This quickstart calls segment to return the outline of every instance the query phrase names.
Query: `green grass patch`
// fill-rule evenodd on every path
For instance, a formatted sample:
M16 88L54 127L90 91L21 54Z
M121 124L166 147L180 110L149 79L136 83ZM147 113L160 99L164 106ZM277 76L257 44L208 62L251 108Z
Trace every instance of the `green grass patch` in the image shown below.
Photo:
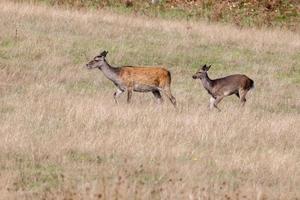
M14 112L15 108L14 106L2 104L0 107L0 113L3 114L8 114Z
M114 154L106 155L97 155L93 153L89 152L84 152L76 150L69 150L66 154L67 157L70 161L82 163L102 164L109 162L114 162L115 159L116 161L116 156L112 155Z
M1 39L0 42L0 48L11 48L15 47L16 43L16 40L15 40L11 38L6 38L8 37Z
M71 150L67 153L67 157L71 160L77 162L92 162L97 161L98 156L97 158L96 158L89 153L85 152L81 152L73 150Z
M19 173L14 182L14 188L11 188L17 191L26 189L27 190L38 190L48 188L54 188L58 187L61 182L62 182L61 177L63 173L62 167L56 164L50 163L48 161L44 160L38 162L33 160L26 154L11 153L9 154L2 154L0 159L6 159L7 163L5 165L1 165L1 168L8 170L15 170Z
M36 189L40 188L41 187L51 187L49 188L57 187L60 181L60 176L62 171L61 167L58 166L53 164L35 164L27 166L25 169L20 169L20 181L19 183L21 188Z
M11 49L15 48L17 42L12 38L8 37L4 37L6 38L0 38L0 59L2 59L7 60L12 58L12 57L9 52L10 52Z

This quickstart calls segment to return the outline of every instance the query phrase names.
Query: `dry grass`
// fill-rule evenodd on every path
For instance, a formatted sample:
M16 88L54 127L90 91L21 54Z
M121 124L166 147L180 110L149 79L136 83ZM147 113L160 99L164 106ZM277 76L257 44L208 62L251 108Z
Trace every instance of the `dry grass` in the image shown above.
M1 127L0 158L0 199L98 199L295 199L300 197L300 135L300 85L300 38L299 34L280 30L237 29L233 27L215 24L174 22L162 20L118 15L104 11L89 12L66 10L0 1L0 123ZM145 65L164 64L169 66L173 79L173 92L180 106L175 111L169 102L158 108L151 94L133 94L133 104L126 105L124 95L119 106L115 105L112 96L115 87L98 71L88 71L82 66L103 48L109 51L108 60L114 64L141 64ZM199 84L190 78L199 65L206 62L213 64L210 74L214 77L235 73L245 73L255 80L256 89L250 93L245 109L238 107L238 100L234 97L225 99L220 105L222 112L209 112L207 106L209 97Z

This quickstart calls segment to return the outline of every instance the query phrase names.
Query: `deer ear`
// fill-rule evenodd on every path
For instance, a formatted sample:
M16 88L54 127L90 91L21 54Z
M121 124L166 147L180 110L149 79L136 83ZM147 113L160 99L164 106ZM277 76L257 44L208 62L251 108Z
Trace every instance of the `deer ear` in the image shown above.
M211 65L210 65L206 67L206 71L208 71L210 69Z
M203 65L201 69L205 71L206 69L206 65L207 64Z
M108 53L108 51L105 51L101 52L99 56L101 56L106 57L106 56Z

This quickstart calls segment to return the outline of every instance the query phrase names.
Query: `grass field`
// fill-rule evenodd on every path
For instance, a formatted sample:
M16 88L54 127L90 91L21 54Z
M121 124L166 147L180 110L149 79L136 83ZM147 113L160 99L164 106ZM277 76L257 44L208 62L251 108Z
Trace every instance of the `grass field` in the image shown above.
M77 11L26 4L15 4L8 1L0 1L0 8L0 176L0 199L252 199L300 199L300 37L299 33L268 29L240 29L233 26L198 22L172 21L117 14L105 10L93 11ZM89 71L83 66L101 50L109 50L107 60L114 65L167 65L172 74L172 91L178 102L177 110L165 99L163 106L156 105L152 94L133 93L133 103L126 105L126 94L120 98L120 105L115 105L113 98L114 86L99 70ZM237 97L228 97L219 104L223 112L208 111L209 96L199 83L190 77L204 63L213 64L209 73L212 78L243 72L254 80L256 89L249 92L246 106L241 109Z
M123 13L121 14L128 13L145 16L171 19L200 20L205 20L215 22L231 23L241 27L282 27L291 30L300 32L300 0L214 0L10 0L16 2L32 2L41 4L69 7L80 9L109 9L114 12ZM158 2L154 4L150 2Z

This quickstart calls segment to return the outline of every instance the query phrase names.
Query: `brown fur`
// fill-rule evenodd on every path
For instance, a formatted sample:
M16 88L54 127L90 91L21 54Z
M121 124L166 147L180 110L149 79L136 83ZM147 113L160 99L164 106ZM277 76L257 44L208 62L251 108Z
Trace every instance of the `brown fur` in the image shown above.
M146 67L125 66L119 69L119 76L124 82L127 86L127 87L131 87L136 83L163 88L170 86L171 80L170 72L164 68L162 67L156 67L152 66Z
M176 100L171 93L170 84L171 86L171 76L170 72L166 69L160 66L149 66L145 67L141 66L140 67L136 66L124 66L118 69L118 75L122 82L128 89L128 102L130 102L131 96L132 91L143 92L147 92L151 91L157 100L162 101L161 93L165 94L174 106L176 106Z

